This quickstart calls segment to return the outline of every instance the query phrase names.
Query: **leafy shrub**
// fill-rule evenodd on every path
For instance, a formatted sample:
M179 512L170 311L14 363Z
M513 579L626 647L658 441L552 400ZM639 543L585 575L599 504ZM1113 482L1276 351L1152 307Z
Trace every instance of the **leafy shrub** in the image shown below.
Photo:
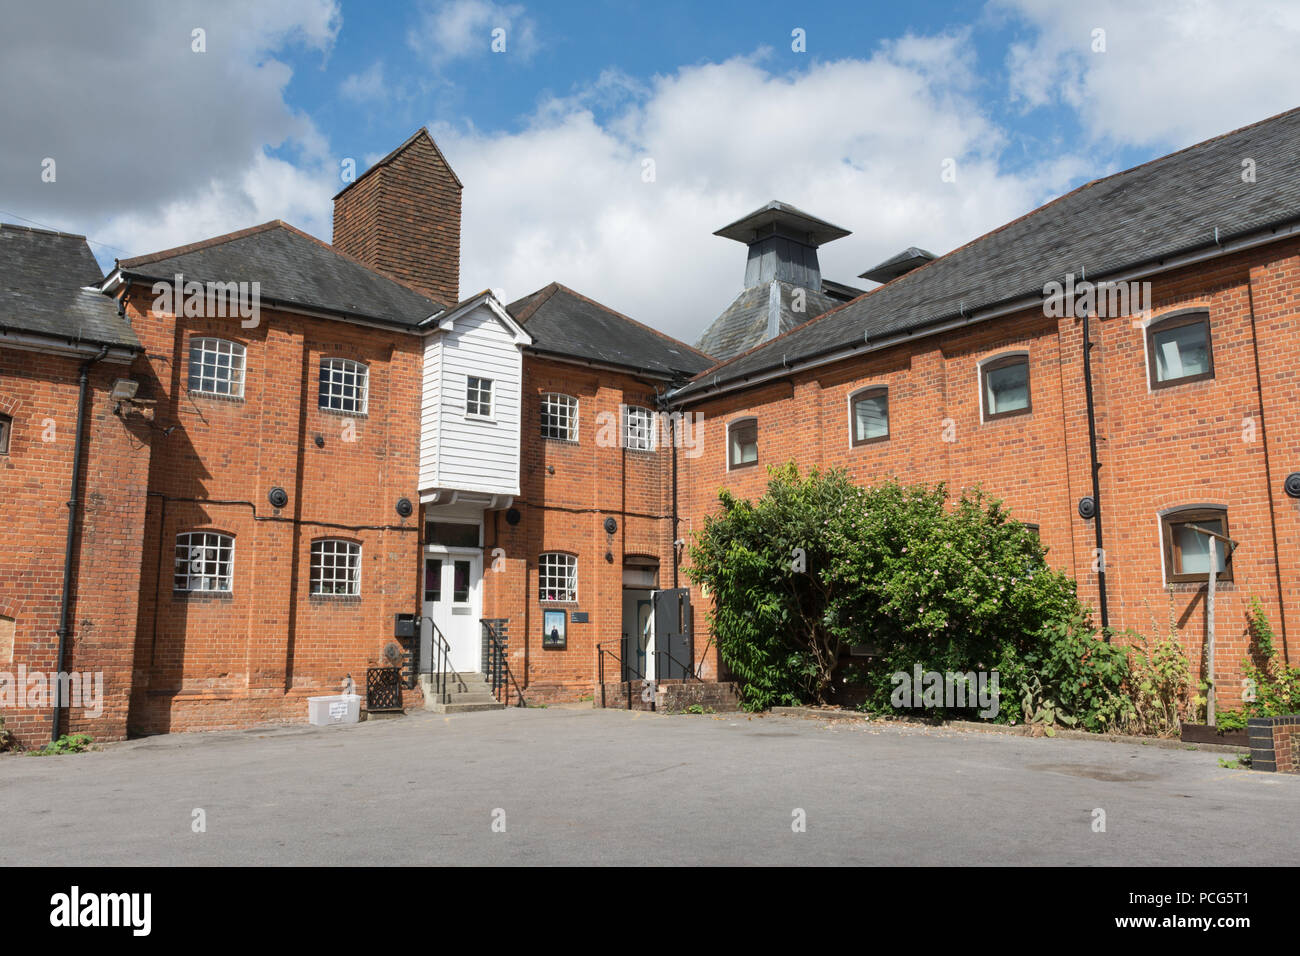
M890 710L891 674L900 671L990 671L1037 648L1047 630L1081 614L1073 581L1048 566L1035 534L978 491L964 493L951 505L944 485L905 487L891 481L865 490L853 484L842 471L813 471L804 479L793 464L770 470L767 491L757 502L740 500L724 489L721 514L708 518L694 540L688 577L708 587L715 600L710 620L722 657L742 681L742 704L747 708L826 701L841 653L850 645L872 645L876 655L871 666L857 667L850 678L867 689L867 710ZM1019 716L1018 690L1002 682L1003 718Z
M12 732L6 729L4 717L0 715L0 753L9 751L17 748L17 742Z
M1235 730L1245 728L1250 717L1266 717L1294 714L1300 711L1300 668L1289 666L1279 658L1274 642L1275 634L1259 599L1252 598L1248 617L1249 629L1254 647L1254 654L1247 656L1242 665L1244 678L1253 683L1255 700L1245 701L1241 709L1220 711L1216 715L1216 727L1225 730Z
M56 740L39 749L28 751L28 756L39 756L81 753L87 750L93 741L89 735L77 733L78 734L63 734Z
M1176 630L1171 629L1170 634L1150 649L1144 636L1134 631L1124 632L1131 640L1127 649L1131 674L1125 688L1128 706L1121 722L1124 732L1143 735L1177 736L1181 728L1180 717L1188 704L1189 684L1189 664L1177 636Z

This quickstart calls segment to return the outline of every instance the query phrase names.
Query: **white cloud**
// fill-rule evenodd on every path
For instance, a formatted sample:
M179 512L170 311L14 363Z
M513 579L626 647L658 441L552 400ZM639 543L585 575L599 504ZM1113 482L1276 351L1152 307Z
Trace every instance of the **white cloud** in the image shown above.
M425 0L418 22L407 34L408 45L436 68L455 60L490 54L495 30L504 30L505 54L527 60L537 49L536 27L523 6L512 4L498 4L485 0Z
M346 99L357 102L375 101L385 99L388 93L384 75L384 67L382 61L377 61L363 72L349 75L340 85L340 95Z
M634 317L692 342L742 288L744 247L710 233L771 199L783 200L855 232L821 250L823 273L831 279L866 285L854 276L910 244L942 253L1016 216L1058 192L1085 167L1069 155L1056 157L1030 176L1004 176L996 163L1004 134L977 108L968 40L955 36L906 39L884 46L870 59L819 63L791 76L767 69L765 53L681 69L642 88L630 83L619 93L623 108L601 123L587 103L604 101L619 84L617 75L604 76L595 89L541 104L528 128L514 134L490 134L463 128L434 127L436 137L464 182L463 289L502 286L515 298L556 279ZM956 159L957 182L941 181L941 163ZM642 161L655 160L655 182L642 182Z
M293 71L275 54L292 48L328 56L341 22L335 0L290 0L278 4L235 0L217 11L198 0L149 0L135 4L130 17L103 3L20 4L5 11L6 29L0 37L0 88L23 93L0 98L0 128L6 131L0 155L0 208L110 243L122 251L95 250L102 258L131 255L192 241L292 212L304 228L329 234L329 199L338 169L313 121L286 104L285 92ZM47 155L56 159L58 176L52 185L39 181L40 160ZM205 30L206 52L192 51L192 30Z
M1040 0L993 0L992 9L1027 22L1035 32L1030 40L1013 45L1007 57L1011 92L1026 108L1067 106L1078 113L1090 138L1125 145L1186 146L1296 106L1296 84L1285 81L1300 57L1300 6L1292 0L1172 0L1162 3L1134 3L1130 0L1100 0L1086 4L1063 4ZM1105 52L1094 52L1094 30L1104 30Z

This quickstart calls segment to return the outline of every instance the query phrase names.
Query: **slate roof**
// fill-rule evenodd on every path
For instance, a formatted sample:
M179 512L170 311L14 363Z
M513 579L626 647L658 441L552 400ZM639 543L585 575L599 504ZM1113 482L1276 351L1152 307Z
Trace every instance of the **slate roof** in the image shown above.
M715 231L713 235L732 239L747 244L775 230L798 237L812 245L817 246L850 235L849 231L803 211L787 203L773 200L758 209Z
M859 277L882 283L886 283L899 276L936 258L934 254L913 245L860 274Z
M551 284L508 305L507 310L533 339L529 351L566 357L574 357L669 378L685 378L716 364L716 359L608 308L558 283Z
M85 286L98 286L103 275L83 236L0 223L0 329L59 338L66 341L140 349L140 343L128 321L119 315L113 299Z
M748 350L768 339L773 306L779 310L776 335L780 335L842 303L843 299L804 289L803 311L795 311L795 285L787 282L772 280L743 290L709 327L697 343L698 348L723 361ZM771 295L773 286L780 294L779 306Z
M192 245L119 261L118 266L125 276L150 281L171 281L178 272L188 281L210 282L259 281L261 299L269 304L297 306L335 314L344 319L359 319L413 329L423 320L443 309L444 305L279 220Z
M707 388L862 343L864 336L882 337L954 319L994 305L1042 295L1044 285L1069 273L1092 280L1175 255L1212 247L1221 242L1300 218L1300 112L1299 108L1080 187L1010 223L697 377L677 394L686 396ZM1242 182L1244 157L1255 160L1255 182Z

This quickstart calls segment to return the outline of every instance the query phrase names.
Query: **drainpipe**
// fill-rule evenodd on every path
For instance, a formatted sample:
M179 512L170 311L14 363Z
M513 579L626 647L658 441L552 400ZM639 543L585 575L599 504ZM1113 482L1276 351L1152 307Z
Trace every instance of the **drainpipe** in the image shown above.
M1094 520L1096 553L1101 557L1098 566L1099 609L1104 641L1109 642L1109 635L1106 630L1109 625L1105 569L1106 560L1103 545L1102 514L1100 495L1099 473L1102 466L1098 459L1093 386L1091 370L1091 351L1093 347L1090 337L1090 318L1086 312L1082 318L1083 346L1083 360L1087 416L1088 420L1092 492L1095 510Z
M673 558L673 589L679 588L679 563L677 542L678 538L679 519L678 512L678 469L677 450L680 419L669 418L672 422L673 438L671 451L672 463L672 537L671 547Z
M81 476L82 446L90 367L104 359L108 351L108 346L103 346L99 354L83 363L80 367L78 401L73 463L71 481L71 496L67 503L68 513L59 626L57 631L58 639L57 669L55 675L51 741L57 741L60 735L61 695L63 683L60 677L64 669L69 628L69 617L72 581L72 565L78 513L78 492Z

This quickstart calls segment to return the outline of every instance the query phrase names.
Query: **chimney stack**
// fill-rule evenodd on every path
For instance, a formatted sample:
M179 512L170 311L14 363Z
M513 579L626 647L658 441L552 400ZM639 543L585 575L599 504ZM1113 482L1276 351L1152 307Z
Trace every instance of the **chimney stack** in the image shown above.
M393 276L448 307L459 299L459 269L462 185L427 130L423 128L334 196L333 247L373 268Z

